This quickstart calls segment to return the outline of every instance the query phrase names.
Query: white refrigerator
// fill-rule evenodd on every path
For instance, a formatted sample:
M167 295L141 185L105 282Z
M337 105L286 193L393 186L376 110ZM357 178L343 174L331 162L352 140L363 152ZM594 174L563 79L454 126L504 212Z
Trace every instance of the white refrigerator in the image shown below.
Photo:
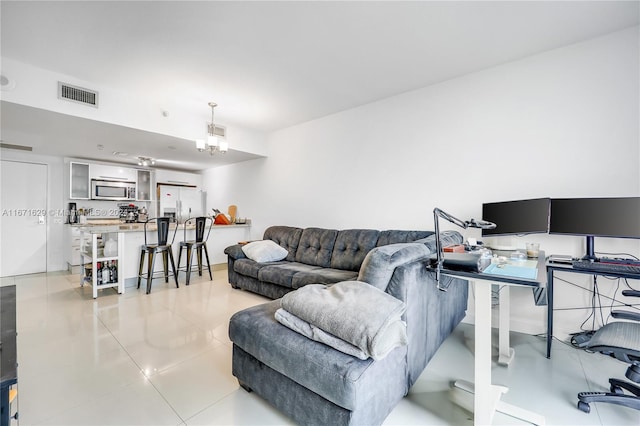
M206 192L196 188L192 187L169 185L159 185L159 216L167 216L174 217L179 223L183 223L190 217L205 216Z

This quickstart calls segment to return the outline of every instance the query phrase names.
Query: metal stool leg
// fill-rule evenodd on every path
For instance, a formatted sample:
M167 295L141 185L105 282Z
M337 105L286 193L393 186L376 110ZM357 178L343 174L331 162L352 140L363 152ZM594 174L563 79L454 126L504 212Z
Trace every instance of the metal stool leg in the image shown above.
M169 248L168 255L168 256L171 262L171 266L173 271L173 274L177 289L178 287L179 289L178 279L178 275L174 260L173 254L171 250Z
M208 271L209 271L210 280L212 280L212 274L210 264L209 256L207 247L206 242L203 246L206 258Z
M197 256L198 270L199 276L202 276L202 246L200 245L198 245L196 249L197 251Z
M190 281L190 277L192 265L192 258L193 254L192 245L190 244L186 247L187 251L187 255L186 276L186 285L189 285Z
M177 263L178 271L179 273L181 262L182 252L184 247L181 243L179 247L178 259Z
M155 250L150 250L149 253L148 266L147 287L146 294L149 294L151 290L155 260Z
M169 253L168 250L163 250L162 255L163 253L163 263L165 283L168 283L168 257Z
M142 248L140 255L139 270L137 284L137 289L141 288L140 287L143 270L144 264L145 252L147 252L143 249Z

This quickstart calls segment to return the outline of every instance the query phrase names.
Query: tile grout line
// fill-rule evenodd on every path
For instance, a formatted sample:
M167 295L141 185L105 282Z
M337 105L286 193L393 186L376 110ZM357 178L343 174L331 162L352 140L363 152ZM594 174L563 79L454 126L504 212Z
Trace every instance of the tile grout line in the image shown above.
M137 368L139 372L141 372L145 379L165 402L180 420L184 423L186 421L182 417L167 399L157 387L150 379L141 367L135 360L124 346L113 333L100 317L97 312L95 315L102 325L107 329L109 333L122 349ZM131 383L127 385L128 387Z

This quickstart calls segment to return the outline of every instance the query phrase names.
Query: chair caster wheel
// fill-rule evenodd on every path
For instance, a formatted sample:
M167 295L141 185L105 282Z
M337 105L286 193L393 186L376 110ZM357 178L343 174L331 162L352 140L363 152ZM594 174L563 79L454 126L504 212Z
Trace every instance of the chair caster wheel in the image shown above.
M589 404L582 401L579 401L577 405L577 408L582 411L586 413L590 413L590 406Z

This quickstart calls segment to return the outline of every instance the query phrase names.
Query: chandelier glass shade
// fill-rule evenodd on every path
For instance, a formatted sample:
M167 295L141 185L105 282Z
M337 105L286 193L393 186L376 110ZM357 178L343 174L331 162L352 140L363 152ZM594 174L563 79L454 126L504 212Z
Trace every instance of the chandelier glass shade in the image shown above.
M143 157L141 156L139 157L138 158L138 165L141 166L147 167L150 166L155 165L155 160L151 158L147 157Z
M220 138L216 135L216 128L214 120L214 110L217 105L215 102L209 102L208 104L211 108L211 112L212 116L211 123L207 123L207 131L208 135L206 140L204 139L196 139L196 147L201 153L206 151L213 155L217 152L224 154L228 151L228 142Z

